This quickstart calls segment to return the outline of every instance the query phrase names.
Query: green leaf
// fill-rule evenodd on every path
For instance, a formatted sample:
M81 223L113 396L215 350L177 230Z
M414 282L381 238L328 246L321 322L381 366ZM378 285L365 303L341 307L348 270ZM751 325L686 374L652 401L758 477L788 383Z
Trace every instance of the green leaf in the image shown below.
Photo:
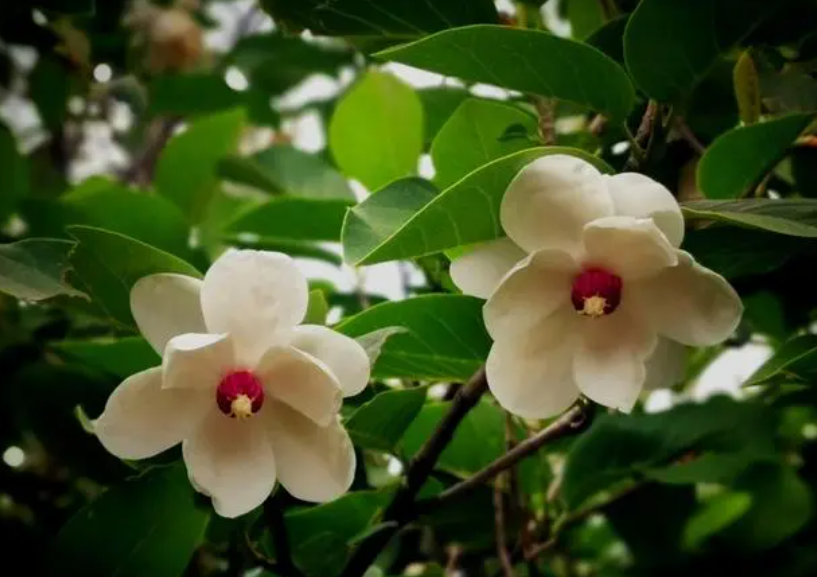
M413 388L392 390L377 395L354 412L345 424L346 428L355 444L360 447L388 452L392 452L399 441L421 409L426 397L426 388L417 387Z
M416 91L423 105L425 124L424 135L426 144L430 144L436 137L438 133L454 112L463 102L472 96L465 88L443 86L423 89Z
M123 338L106 338L83 340L67 340L51 343L50 347L65 358L74 360L88 366L123 379L136 373L161 364L161 359L151 346L141 337L127 337Z
M684 529L683 538L684 547L688 549L696 549L711 536L718 533L726 527L734 523L748 511L752 504L751 494L727 492L716 496L704 504L703 508L697 510L687 523Z
M571 25L572 32L572 36L579 40L584 40L605 23L605 17L602 8L602 3L598 0L568 0L567 9L568 19Z
M196 548L202 540L208 521L209 513L196 507L192 490L183 465L177 465L168 468L154 469L142 476L110 489L75 515L60 531L47 556L48 575L81 575L89 577L141 577L147 575L158 577L176 577L182 575Z
M704 483L728 483L733 481L735 477L752 463L752 455L742 454L729 454L705 453L691 459L663 467L645 470L645 475L651 479L667 484L679 484L677 485Z
M499 217L499 207L507 186L523 167L537 158L551 154L568 154L579 157L592 163L604 172L613 172L603 161L578 149L558 147L547 147L524 150L493 161L477 169L439 194L431 185L419 179L409 179L395 182L374 194L348 212L342 234L345 260L351 264L360 265L421 256L464 245L495 239L503 235Z
M694 220L709 220L796 237L811 238L817 237L817 200L807 199L749 199L730 201L696 201L684 203L681 207L686 218Z
M95 0L35 0L32 4L38 8L50 13L57 15L86 16L94 15L96 8L96 4Z
M18 151L16 137L4 124L0 123L0 225L2 225L14 211L18 200L29 192L29 167L27 159Z
M759 120L762 110L758 71L752 58L751 52L747 50L742 53L735 64L733 75L734 88L741 121L746 125L754 124Z
M734 129L720 136L706 151L699 164L697 175L698 186L708 198L719 199L738 198L750 192L777 164L786 154L793 143L814 118L814 114L794 114L759 124Z
M586 43L596 48L621 65L625 66L624 47L624 34L630 16L626 14L610 20L601 27L597 29L585 39Z
M347 176L359 180L370 190L374 191L394 180L416 173L420 155L423 149L423 116L422 103L412 88L390 74L370 71L349 90L337 104L329 126L329 145L333 156L339 167Z
M808 334L795 337L785 343L756 371L747 379L746 386L761 385L783 380L804 380L809 381L817 371L817 335Z
M413 37L459 25L484 22L496 22L498 17L492 0L472 0L468 2L457 0L437 0L433 2L406 2L402 0L379 0L376 4L363 0L336 0L329 5L319 0L304 0L297 2L287 2L280 0L262 0L261 5L276 19L281 19L310 29L317 34L346 36Z
M410 43L385 50L374 56L384 60L391 60L474 82L484 82L517 91L554 97L585 105L609 117L615 122L623 121L634 105L634 89L624 69L614 61L591 46L544 32L499 26L477 25L443 31Z
M245 113L241 110L233 110L204 118L194 123L184 132L172 138L163 151L157 165L155 181L159 193L174 202L187 216L191 222L198 222L206 216L208 206L216 191L217 181L217 167L220 160L234 152L245 121Z
M335 199L315 199L291 197L278 197L258 206L251 207L238 215L236 219L226 225L225 230L226 234L252 233L269 242L284 241L340 241L341 230L346 212L350 205L348 201Z
M358 336L355 340L365 349L371 365L374 365L379 357L386 342L393 336L400 333L407 332L407 329L400 327L388 327Z
M323 290L318 289L309 291L308 308L303 323L306 324L325 325L329 307L325 296Z
M181 274L200 278L201 274L190 264L170 254L132 238L113 232L85 226L70 226L67 231L79 242L70 255L70 263L74 274L95 303L109 316L126 326L135 326L130 310L129 299L129 290L137 280L147 275L164 272Z
M498 102L473 99L468 99L460 105L439 132L431 147L431 154L436 172L434 183L442 189L451 185L474 170L493 160L530 147L530 143L525 139L502 139L509 126L520 125L529 133L535 133L538 124L534 117L513 106Z
M373 370L374 376L381 378L393 377L436 380L466 380L484 363L491 343L482 323L482 300L458 295L428 295L401 301L384 303L370 308L338 325L336 330L351 337L358 337L380 329L395 327L405 328L408 332L395 334L385 342Z
M241 248L282 252L292 257L299 257L320 260L339 267L344 261L338 253L310 242L268 239L261 237L253 238L240 234L236 235L224 234L222 240L231 245Z
M764 0L688 0L684 2L667 2L663 0L642 0L631 15L625 34L624 48L627 66L638 87L651 97L664 102L670 102L691 91L717 61L744 38L781 4Z
M54 53L49 51L42 54L28 78L29 96L36 105L40 116L46 128L53 130L60 128L67 114L67 101L73 90L74 81L68 69L68 65L58 58Z
M54 239L26 239L13 243L0 245L0 291L20 299L33 300L44 300L60 295L87 297L84 293L70 286L64 279L70 251L75 247L73 242Z
M505 417L501 408L483 399L478 405L467 414L457 429L452 440L440 456L437 468L458 476L465 477L483 468L505 452ZM403 437L403 447L407 458L415 455L425 443L451 406L451 402L432 402L425 405Z
M252 157L260 171L275 187L288 194L308 198L332 198L354 201L355 197L345 178L324 158L316 154L306 153L288 145L276 145L261 151ZM278 192L275 190L263 189L272 192Z

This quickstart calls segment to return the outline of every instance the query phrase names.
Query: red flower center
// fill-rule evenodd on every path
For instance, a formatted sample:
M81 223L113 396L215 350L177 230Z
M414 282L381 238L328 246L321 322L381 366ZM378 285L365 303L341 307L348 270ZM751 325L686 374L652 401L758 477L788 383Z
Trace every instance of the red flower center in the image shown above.
M224 414L233 418L246 419L258 412L264 403L264 391L260 382L251 371L242 371L231 372L222 379L216 391L216 400L219 408Z
M574 278L571 296L574 307L580 314L593 317L600 317L614 312L620 304L622 293L622 279L616 275L602 268L592 267L585 269Z

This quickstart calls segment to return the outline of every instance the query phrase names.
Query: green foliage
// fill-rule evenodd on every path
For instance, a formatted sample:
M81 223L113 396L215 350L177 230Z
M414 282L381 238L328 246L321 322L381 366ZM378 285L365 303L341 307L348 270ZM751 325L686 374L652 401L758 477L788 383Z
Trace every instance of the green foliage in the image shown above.
M686 217L695 220L710 220L790 236L809 238L817 238L817 226L814 225L817 202L805 199L772 200L768 199L750 199L748 200L722 201L698 201L686 203L683 208Z
M393 390L384 392L379 394L356 410L345 423L350 435L357 446L389 452L393 450L423 406L426 396L425 388L414 388Z
M0 270L0 291L18 298L29 300L39 300L48 299L59 295L84 296L82 292L75 289L64 280L64 272L70 253L74 247L74 243L56 239L28 239L0 246L0 262L3 266Z
M28 193L29 185L29 169L27 159L19 153L15 136L2 124L0 124L0 225L4 223L13 212L19 199Z

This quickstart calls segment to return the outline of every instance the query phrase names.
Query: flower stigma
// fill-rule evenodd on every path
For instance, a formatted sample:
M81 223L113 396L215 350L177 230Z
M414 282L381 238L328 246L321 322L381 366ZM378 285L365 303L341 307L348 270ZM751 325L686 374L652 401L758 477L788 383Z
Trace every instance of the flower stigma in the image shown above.
M260 410L264 401L264 390L260 382L251 371L242 370L231 372L221 380L216 392L216 401L221 412L230 417L243 420L251 417Z
M620 304L622 292L622 281L620 277L602 268L592 267L585 269L575 277L572 288L571 299L575 310L582 315L597 318L610 314L616 310Z

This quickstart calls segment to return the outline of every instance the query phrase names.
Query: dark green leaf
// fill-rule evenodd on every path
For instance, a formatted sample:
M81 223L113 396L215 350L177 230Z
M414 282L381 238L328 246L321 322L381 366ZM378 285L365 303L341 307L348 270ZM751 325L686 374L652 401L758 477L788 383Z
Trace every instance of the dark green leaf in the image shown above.
M86 16L93 15L96 9L95 0L35 0L32 4L44 11L58 15Z
M705 542L708 538L734 523L748 511L752 504L751 494L726 492L718 495L710 500L689 519L684 530L683 539L684 546L689 549L695 549Z
M0 291L21 299L32 300L42 300L61 295L85 297L84 293L70 286L65 280L65 274L70 253L74 247L74 242L54 239L28 239L0 246Z
M177 465L169 468L155 469L136 479L110 489L78 513L62 528L48 554L48 575L99 577L141 577L148 575L159 577L176 577L181 575L203 537L208 520L208 512L195 508L194 495L183 466Z
M51 347L64 358L78 361L85 365L115 376L122 379L126 378L136 373L161 364L161 359L152 347L141 337L126 337L116 339L110 338L87 340L68 340L52 343Z
M397 389L381 393L355 411L350 418L346 421L345 425L355 445L364 448L391 452L399 441L422 407L426 397L426 388L417 387L405 389Z
M482 364L487 356L490 340L483 326L481 309L482 301L469 297L453 295L427 295L403 301L385 303L372 307L340 324L336 329L349 336L358 337L380 329L395 327L405 328L408 332L395 334L387 340L373 370L375 376L383 378L392 377L445 380L464 380L471 376Z
M716 221L796 237L813 238L817 237L817 200L807 199L749 199L730 201L696 201L684 203L682 207L684 214L687 219Z
M291 197L279 197L243 212L233 221L226 225L225 232L229 234L250 233L272 242L281 241L339 241L344 217L350 205L348 201L335 199L315 199Z
M625 34L625 55L628 68L637 85L649 96L660 101L670 102L692 90L716 61L744 38L781 4L764 0L688 0L684 2L667 2L663 0L642 0L630 18Z
M734 129L718 138L706 151L699 164L697 174L698 186L708 198L721 199L738 198L751 191L784 156L795 140L815 117L811 114L794 114L763 123Z
M2 225L15 210L18 200L27 194L29 189L29 165L27 159L19 152L16 138L4 124L0 123L0 225Z
M442 86L424 89L416 91L423 104L425 124L424 136L426 144L430 144L443 126L458 107L467 99L471 97L470 93L464 88Z
M260 250L264 250L287 253L289 256L320 260L337 266L341 265L343 261L342 257L336 252L312 242L306 242L268 239L261 237L255 238L240 234L236 235L224 234L222 240L236 247Z
M359 180L370 190L374 191L394 180L416 173L420 155L423 149L423 115L422 104L413 89L390 74L370 71L349 90L337 104L329 126L329 145L335 160L343 172L349 177Z
M308 324L322 325L326 324L326 318L329 310L329 306L322 290L317 289L309 291L309 298L307 311L303 323Z
M350 210L346 218L342 235L345 261L360 265L421 256L464 245L495 239L503 235L499 217L499 206L508 184L523 167L537 158L550 154L570 154L587 160L604 172L612 171L603 161L578 149L557 147L547 147L524 150L496 160L477 169L438 195L431 185L419 179L408 179L393 183Z
M364 348L370 361L371 366L375 364L381 353L384 346L388 339L397 334L407 332L407 329L400 327L387 327L368 333L356 337L356 341Z
M607 22L601 27L597 29L586 38L585 42L601 51L609 57L623 66L625 64L624 49L624 36L629 17L629 15L622 15Z
M783 344L768 361L763 364L746 382L746 386L766 384L775 381L786 380L804 380L809 381L817 371L817 335L808 334L796 337Z
M66 65L53 54L47 53L38 58L35 68L28 78L29 93L36 106L45 126L52 131L60 128L67 114L67 101L72 91L73 80Z
M558 98L585 105L608 116L614 121L622 121L630 111L634 103L634 89L624 69L614 61L591 46L543 32L498 26L477 25L440 32L412 43L385 50L377 54L378 58L395 61L470 81L487 83L514 90Z
M200 273L190 264L172 255L132 238L113 232L85 226L70 226L68 231L79 243L71 253L70 260L73 275L77 277L94 302L109 316L126 326L134 326L129 304L129 290L137 280L148 275L163 272L177 273L200 278Z
M604 24L605 20L602 4L599 0L568 0L567 12L572 31L572 36L577 39L584 40Z

